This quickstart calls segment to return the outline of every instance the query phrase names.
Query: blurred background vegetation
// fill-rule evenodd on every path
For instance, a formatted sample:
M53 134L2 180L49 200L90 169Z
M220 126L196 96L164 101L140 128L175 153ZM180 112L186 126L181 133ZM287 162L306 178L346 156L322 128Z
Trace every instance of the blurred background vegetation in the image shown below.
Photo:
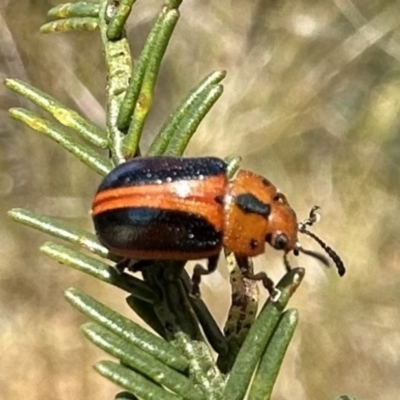
M278 379L274 399L327 399L346 392L364 400L397 399L400 391L400 250L399 183L400 161L400 14L397 0L312 0L204 1L185 0L181 8L182 16L169 47L156 90L156 99L147 126L143 146L149 143L155 131L190 88L211 70L226 69L225 92L195 135L187 154L225 156L236 152L243 156L243 166L265 175L284 192L301 219L314 203L322 207L323 220L313 230L343 256L348 272L341 280L334 270L323 270L315 261L303 256L292 262L308 268L305 281L290 303L299 309L301 319ZM4 213L11 207L25 207L73 222L92 230L89 213L91 198L101 178L46 138L7 118L7 108L20 105L32 106L3 87L0 91L0 212L0 399L112 399L117 389L91 370L91 364L103 356L82 338L78 328L84 319L63 300L62 290L75 285L131 317L122 292L52 262L39 253L38 246L48 237L11 222ZM61 2L38 0L2 1L0 7L0 76L24 79L104 126L105 69L97 32L39 35L47 9ZM133 55L137 55L163 2L149 0L137 2L127 28ZM225 321L229 297L226 268L222 265L218 272L203 281L203 296L221 324ZM281 257L271 250L256 260L258 268L266 267L276 281L283 273ZM310 248L317 246L303 237L303 244Z

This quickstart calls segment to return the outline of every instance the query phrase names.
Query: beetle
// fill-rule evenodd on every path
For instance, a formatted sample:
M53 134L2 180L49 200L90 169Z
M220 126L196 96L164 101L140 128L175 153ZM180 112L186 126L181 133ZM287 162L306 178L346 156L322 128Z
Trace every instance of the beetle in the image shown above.
M346 269L338 255L320 239L306 229L318 220L315 206L308 219L299 224L295 213L284 195L267 179L250 171L239 170L234 178L229 180L227 176L227 163L216 157L188 158L162 156L134 158L116 167L103 179L93 199L92 216L96 233L100 241L112 253L129 260L189 260L208 259L207 268L196 265L192 278L194 294L199 294L200 277L215 271L222 248L234 254L244 277L261 281L274 299L279 293L265 272L254 274L249 271L248 259L264 253L266 243L283 252L285 267L291 269L287 256L292 250L296 256L301 252L315 257L327 264L327 259L321 254L303 249L298 240L298 233L304 233L315 239L333 260L342 276Z

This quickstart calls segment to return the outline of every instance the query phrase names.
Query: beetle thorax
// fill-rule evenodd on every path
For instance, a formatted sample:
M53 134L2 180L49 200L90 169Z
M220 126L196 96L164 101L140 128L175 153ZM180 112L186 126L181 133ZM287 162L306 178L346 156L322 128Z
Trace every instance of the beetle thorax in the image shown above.
M227 250L243 256L252 257L263 253L265 248L265 238L268 231L268 220L270 213L272 200L277 189L268 181L262 177L248 171L240 170L237 175L236 178L229 183L227 192L224 201L225 212L224 227L224 246Z

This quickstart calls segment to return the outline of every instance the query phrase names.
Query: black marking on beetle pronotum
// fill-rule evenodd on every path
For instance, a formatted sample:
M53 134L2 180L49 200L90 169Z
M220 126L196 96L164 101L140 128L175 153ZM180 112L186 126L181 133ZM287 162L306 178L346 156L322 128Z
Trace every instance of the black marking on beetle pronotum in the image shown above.
M254 213L262 216L268 218L271 211L271 207L267 204L258 199L257 197L249 193L241 194L236 197L235 202L240 209L246 213Z

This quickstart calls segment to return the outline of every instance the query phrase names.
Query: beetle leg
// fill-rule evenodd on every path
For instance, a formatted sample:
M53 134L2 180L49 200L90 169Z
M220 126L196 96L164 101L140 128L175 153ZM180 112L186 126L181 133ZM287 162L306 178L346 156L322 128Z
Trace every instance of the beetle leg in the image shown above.
M219 254L218 254L208 258L208 261L207 268L204 268L202 265L198 264L195 266L192 277L192 294L195 296L199 297L200 295L200 288L201 276L203 275L207 275L215 271L217 267L219 256Z
M125 270L130 268L131 261L129 258L125 258L119 261L115 264L115 267L118 272L118 273L122 274Z
M287 272L290 272L292 268L288 259L287 254L286 252L283 257L284 265L286 269Z
M263 285L268 291L270 295L272 301L276 301L279 299L281 292L276 288L274 283L268 276L265 272L260 272L256 274L250 271L249 266L248 258L246 257L234 255L238 264L240 270L244 278L251 280L257 281L261 281Z
M152 260L135 260L127 258L125 258L118 262L115 266L115 267L119 273L123 273L126 269L133 272L137 272L150 265L155 262Z

